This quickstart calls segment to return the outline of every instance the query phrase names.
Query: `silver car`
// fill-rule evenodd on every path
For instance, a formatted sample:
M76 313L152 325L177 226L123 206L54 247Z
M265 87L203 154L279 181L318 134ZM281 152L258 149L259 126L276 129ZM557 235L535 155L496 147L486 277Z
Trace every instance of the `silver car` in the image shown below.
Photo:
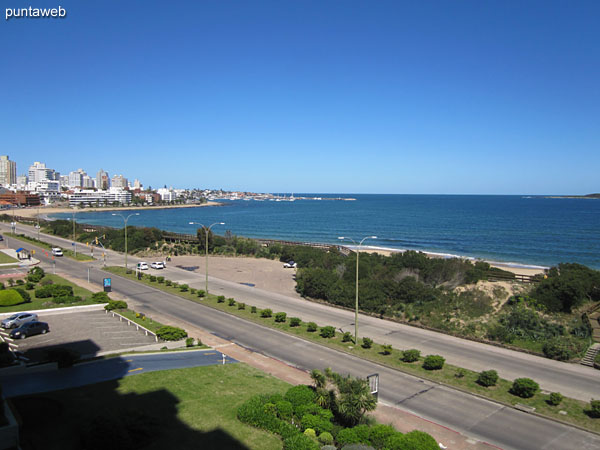
M16 328L20 326L25 323L32 321L37 321L38 317L36 313L29 313L23 312L25 313L17 313L1 321L0 324L4 329L12 328Z

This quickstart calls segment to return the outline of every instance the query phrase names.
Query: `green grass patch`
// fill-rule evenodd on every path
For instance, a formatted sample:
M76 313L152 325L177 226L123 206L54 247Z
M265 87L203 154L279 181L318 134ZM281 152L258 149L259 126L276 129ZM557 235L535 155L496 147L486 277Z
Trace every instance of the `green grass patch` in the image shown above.
M9 256L3 252L0 252L0 264L14 263L18 263L19 261L16 259L10 256Z
M149 330L156 333L156 332L160 328L165 325L152 319L152 317L144 316L132 310L126 309L124 310L114 310L113 312L117 313L128 319Z
M55 246L38 239L29 237L23 234L19 234L7 233L7 235L25 242L30 243L43 248L47 250L51 250ZM78 261L91 261L96 259L89 255L78 251L76 257L73 250L63 249L63 254L67 257L69 257Z
M282 442L277 436L242 423L236 418L237 408L255 394L284 393L291 385L241 363L231 364L143 373L113 381L77 388L36 395L14 398L13 402L24 422L22 434L26 448L43 448L47 450L68 450L81 448L80 436L97 417L116 417L118 422L128 415L142 414L142 419L138 423L144 430L140 437L149 441L139 448L151 449L181 448L281 450ZM109 427L110 435L119 436ZM104 448L115 448L109 445Z
M42 309L52 309L73 306L78 306L98 304L90 299L92 292L73 283L57 275L47 273L42 280L50 280L55 284L67 285L73 287L74 296L79 296L83 299L81 302L66 304L55 304L51 298L37 298L35 295L35 289L27 291L31 297L31 302L8 307L0 307L0 313L4 313L22 311L26 311ZM5 283L6 289L10 288L6 282ZM40 283L36 284L36 288L40 287ZM15 285L14 287L19 287L24 288L24 286L19 286Z
M475 383L479 373L447 364L441 370L429 371L422 368L423 356L418 362L406 363L400 360L402 349L392 349L390 354L384 355L383 345L374 342L372 349L365 349L351 342L342 343L342 334L336 332L335 337L326 339L319 336L319 329L329 324L318 324L317 331L307 332L307 322L301 322L300 326L291 327L289 317L285 323L277 323L274 318L260 318L260 308L256 314L251 312L251 305L247 305L245 309L240 310L235 306L229 306L227 302L218 303L217 296L210 294L202 299L187 292L180 292L178 288L150 281L147 277L137 280L134 273L128 275L123 267L107 267L107 271L142 283L181 297L228 313L247 320L297 336L310 341L342 351L426 379L438 382L489 398L508 405L520 404L535 407L537 413L565 422L574 424L592 431L600 432L600 420L590 418L583 411L589 407L588 403L566 397L559 406L551 406L546 403L547 396L538 392L534 397L526 400L508 393L512 385L511 381L500 379L496 386L487 388ZM461 377L455 376L462 371L465 375ZM558 414L562 410L566 411L567 415ZM243 302L245 299L235 299Z

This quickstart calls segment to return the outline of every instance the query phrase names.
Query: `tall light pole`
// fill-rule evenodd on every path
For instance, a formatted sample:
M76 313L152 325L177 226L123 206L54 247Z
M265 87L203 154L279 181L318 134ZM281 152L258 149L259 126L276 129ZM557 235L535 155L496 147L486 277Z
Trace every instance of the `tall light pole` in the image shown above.
M127 271L127 267L128 269L127 262L128 249L127 246L127 223L130 217L135 215L139 217L139 213L134 213L130 214L126 217L119 213L112 213L113 216L120 216L124 221L125 242L125 267Z
M39 204L37 207L37 236L38 242L40 239L40 221Z
M73 237L73 241L74 253L75 259L77 255L77 251L75 237L75 222L74 218L76 213L76 211L74 208L72 211L72 219L73 231L72 230Z
M358 345L358 323L359 301L359 258L360 248L366 239L377 239L377 236L368 236L363 238L358 245L353 239L346 237L342 236L337 239L344 240L350 240L355 244L356 248L356 282L355 305L355 345Z
M207 296L208 294L208 255L209 251L208 246L208 236L211 228L215 225L225 225L225 223L223 222L218 222L214 223L208 227L205 227L203 224L195 222L189 222L190 225L200 225L201 227L206 229L205 234L206 239L205 242L205 248L206 252L205 261L205 288Z

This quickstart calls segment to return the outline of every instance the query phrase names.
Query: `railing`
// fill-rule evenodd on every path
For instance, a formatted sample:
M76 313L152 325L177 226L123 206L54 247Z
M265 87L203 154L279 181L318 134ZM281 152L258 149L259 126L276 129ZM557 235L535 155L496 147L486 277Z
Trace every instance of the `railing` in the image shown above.
M124 319L128 324L129 325L134 325L136 326L136 330L140 330L141 329L145 331L145 335L147 336L149 335L154 336L156 342L159 342L159 339L157 335L153 332L133 321L113 311L110 311L106 310L106 313L112 313L112 317L118 316L121 323Z

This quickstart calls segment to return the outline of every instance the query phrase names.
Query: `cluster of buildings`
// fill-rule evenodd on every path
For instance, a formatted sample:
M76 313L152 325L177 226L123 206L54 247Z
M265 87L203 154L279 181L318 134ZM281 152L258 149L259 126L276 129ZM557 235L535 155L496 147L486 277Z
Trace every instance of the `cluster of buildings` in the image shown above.
M144 190L140 181L136 179L132 182L122 175L114 175L110 177L108 173L101 169L93 176L88 175L83 169L78 169L66 175L46 166L44 162L34 162L28 169L27 174L17 175L16 161L11 161L8 155L0 155L0 206L16 205L21 206L36 206L42 204L50 204L60 202L67 202L71 205L76 206L126 205L133 204L153 204L185 202L195 198L186 190L178 190L166 187L153 191L149 189ZM199 195L196 200L200 199Z

